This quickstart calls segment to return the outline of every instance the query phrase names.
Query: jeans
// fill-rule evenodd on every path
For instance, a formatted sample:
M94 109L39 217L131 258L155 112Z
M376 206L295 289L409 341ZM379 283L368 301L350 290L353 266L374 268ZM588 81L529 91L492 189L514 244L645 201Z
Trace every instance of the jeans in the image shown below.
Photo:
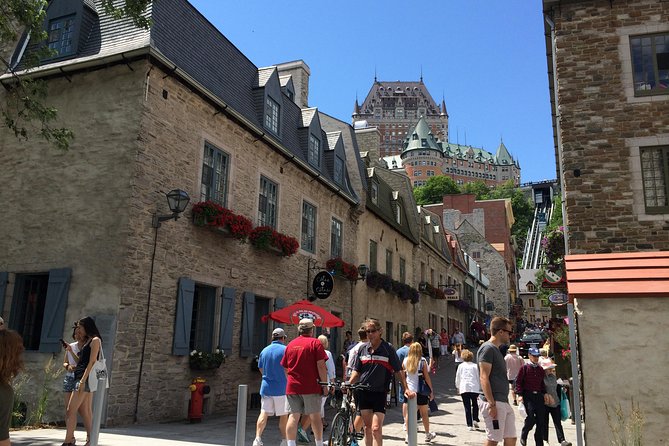
M543 446L544 429L546 429L545 422L545 407L542 393L534 394L530 392L523 393L523 403L528 414L521 432L521 438L526 441L530 430L536 425L534 436L536 446Z
M478 403L477 399L479 394L472 392L466 392L461 394L463 404L465 409L465 413L466 421L468 427L472 427L474 421L479 422L479 410Z
M559 405L557 407L553 407L545 406L545 417L544 415L545 425L544 435L543 437L544 441L548 442L549 430L549 414L552 418L555 428L558 442L562 443L561 442L565 440L564 432L561 423L561 409Z

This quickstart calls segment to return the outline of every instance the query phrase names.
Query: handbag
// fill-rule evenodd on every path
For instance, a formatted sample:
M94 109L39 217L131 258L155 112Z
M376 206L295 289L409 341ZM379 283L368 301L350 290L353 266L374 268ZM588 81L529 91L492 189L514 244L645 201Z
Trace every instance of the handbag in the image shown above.
M561 397L562 397L560 402L561 418L562 421L566 421L569 417L570 415L570 411L568 397L567 397L565 389L563 387Z
M523 402L522 401L519 405L518 410L520 418L520 419L525 420L523 419L527 418L527 411L525 407L525 403Z
M90 373L88 377L88 385L91 392L97 391L99 381L104 381L105 385L105 388L109 388L108 376L107 371L106 365L106 361L104 357L104 352L101 346L98 360L94 363L91 369Z
M430 387L426 382L421 371L418 375L419 379L418 385L418 389L417 393L424 396L429 396L432 392ZM420 361L419 366L420 370L423 370L423 361L421 358L421 363Z
M429 404L428 402L430 413L433 413L438 411L438 406L435 399L429 400Z

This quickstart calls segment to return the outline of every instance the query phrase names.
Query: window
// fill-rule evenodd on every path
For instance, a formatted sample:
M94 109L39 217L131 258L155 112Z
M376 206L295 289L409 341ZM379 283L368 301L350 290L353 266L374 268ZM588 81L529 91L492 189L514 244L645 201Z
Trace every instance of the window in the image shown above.
M48 47L56 52L55 57L71 54L73 50L74 16L73 15L52 20L49 22L48 37Z
M302 217L302 239L301 248L309 252L315 253L316 222L316 207L305 201L303 202Z
M635 95L664 94L669 93L669 34L659 34L655 35L650 35L631 37L630 40Z
M526 287L528 292L535 292L536 290L536 289L535 285L531 282L529 282Z
M415 177L422 176L422 171L418 170L417 170L415 172L414 170L414 175Z
M334 168L334 179L337 184L342 185L343 185L344 179L344 162L338 155L335 159Z
M386 250L386 274L392 278L393 276L393 252L390 250Z
M207 142L205 144L202 170L201 193L201 201L211 200L225 207L227 203L228 171L229 169L229 155L223 152L211 144Z
M434 269L431 268L430 271L430 284L434 286L435 284L435 273Z
M651 147L640 148L641 168L646 213L669 213L669 146Z
M533 299L529 299L528 302L528 307L530 308L534 308L535 306L535 300Z
M480 259L481 257L481 252L479 251L473 251L472 254L472 258L475 259Z
M400 257L399 262L399 281L402 283L406 283L406 262L404 258Z
M333 217L331 224L331 258L342 257L342 222Z
M422 262L420 264L420 280L421 282L425 282L425 264L426 263Z
M395 203L394 206L394 211L396 223L401 224L401 205L400 207L399 203Z
M377 271L377 244L374 240L370 240L369 247L369 270L372 271Z
M198 350L208 352L213 352L213 342L214 320L216 297L216 288L196 284L194 289L193 304L191 319L190 340L189 347L190 351L197 349Z
M309 135L308 154L308 163L315 167L320 167L320 140L312 134Z
M371 197L372 203L377 204L378 204L378 184L372 182L371 187Z
M270 299L256 296L254 310L254 324L252 346L252 354L257 355L267 346L270 334L269 328L269 324L261 322L263 317L273 311L270 307Z
M277 194L278 188L277 184L261 175L260 182L259 200L258 211L258 226L269 226L276 229L277 225Z
M269 96L266 98L265 119L265 128L269 130L274 134L278 135L279 131L280 105Z

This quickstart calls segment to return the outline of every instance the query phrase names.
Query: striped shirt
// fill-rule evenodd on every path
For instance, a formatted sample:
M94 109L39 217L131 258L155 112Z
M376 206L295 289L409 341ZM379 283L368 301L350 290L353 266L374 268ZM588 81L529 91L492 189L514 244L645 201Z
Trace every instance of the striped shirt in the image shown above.
M388 390L391 377L396 372L401 371L401 365L395 350L388 342L382 340L380 345L374 350L370 343L365 343L359 351L353 364L353 370L357 371L360 375L359 383L370 385L369 391L378 392L384 392Z

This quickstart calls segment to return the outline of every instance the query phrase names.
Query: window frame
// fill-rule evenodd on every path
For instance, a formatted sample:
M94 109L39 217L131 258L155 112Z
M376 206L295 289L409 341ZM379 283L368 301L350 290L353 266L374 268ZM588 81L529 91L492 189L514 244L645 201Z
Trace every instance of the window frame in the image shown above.
M265 100L264 127L272 133L278 137L280 131L281 125L281 105L275 100L271 96L267 95Z
M333 216L331 219L331 226L330 249L330 257L335 258L339 257L340 259L343 255L343 223L339 220ZM338 235L336 230L338 227Z
M313 254L316 252L317 210L316 206L306 200L303 200L302 211L301 245L300 247L304 250ZM308 211L312 210L313 217L310 220Z
M202 167L200 182L200 201L212 201L217 203L226 208L229 192L229 185L231 157L230 154L221 149L209 141L205 141L203 149ZM209 180L209 184L205 184L205 169L211 169L211 177ZM218 188L216 195L213 194L214 186L219 181L222 176L223 186ZM221 168L217 170L217 155L220 155L221 163ZM211 159L211 167L206 164L208 159ZM207 150L211 150L211 156L208 156ZM210 188L206 192L205 188ZM222 200L220 195L223 195Z
M369 258L369 271L378 271L378 245L376 241L370 239L369 244L369 248L368 252Z
M56 53L48 57L48 59L56 59L73 55L77 50L76 39L77 35L76 28L78 22L76 18L76 14L70 14L57 17L49 20L47 24L47 38L46 43L47 47ZM67 32L60 31L58 40L51 40L53 30L52 25L60 23L67 23L69 20L70 28ZM65 48L69 48L65 51L61 51L64 35L69 35L69 45Z
M258 226L269 226L276 230L278 226L278 212L279 208L278 204L279 198L279 184L261 174L259 183L258 202ZM264 211L261 209L261 204L264 197L265 202ZM273 200L269 189L273 186L274 189ZM273 207L273 212L267 209ZM266 186L262 186L264 182Z
M334 165L334 169L333 174L334 180L337 184L342 185L344 184L344 166L345 164L343 159L339 156L335 156Z
M639 156L641 171L641 180L643 192L644 208L646 214L665 214L669 213L669 146L664 145L658 146L649 146L639 147ZM650 189L647 189L647 183L652 181L659 183L664 182L664 184L659 184L654 187L655 191L664 189L664 198L667 203L666 205L648 205ZM660 165L647 168L644 167L644 155L655 152L659 152L660 158ZM660 169L660 178L647 178L649 171ZM653 198L658 199L657 193Z
M317 168L320 168L321 160L321 142L319 138L315 135L313 133L309 133L308 146L308 152L307 159L309 164Z
M630 63L632 78L632 87L635 97L641 97L659 95L665 95L669 94L669 77L660 80L660 76L657 58L657 54L668 54L666 53L657 53L655 39L658 37L664 37L666 41L665 45L669 45L669 32L657 32L657 33L629 35L629 41ZM641 80L637 78L637 72L635 68L635 59L644 59L642 40L647 38L650 39L650 54L646 56L650 57L653 68L653 78L656 85L648 89L638 89L637 84L648 83L648 81ZM638 46L641 50L640 54L635 54L635 40L639 41ZM639 74L645 74L648 72L642 70ZM667 73L669 76L669 68L667 68Z
M406 283L406 261L403 257L399 257L399 281L402 283Z
M386 275L387 275L392 278L393 276L393 251L389 249L386 249L385 264L386 262Z

